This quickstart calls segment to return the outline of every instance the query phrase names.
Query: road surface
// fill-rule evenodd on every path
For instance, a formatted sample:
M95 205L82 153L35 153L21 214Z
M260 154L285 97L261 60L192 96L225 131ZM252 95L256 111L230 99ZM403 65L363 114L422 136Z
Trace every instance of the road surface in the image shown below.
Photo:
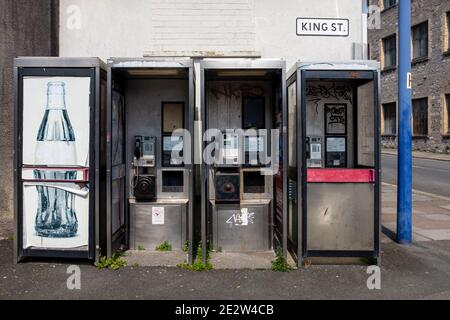
M413 158L413 189L442 196L450 197L450 162L446 161L442 161L423 159ZM397 185L397 156L384 154L382 156L382 178L383 182Z

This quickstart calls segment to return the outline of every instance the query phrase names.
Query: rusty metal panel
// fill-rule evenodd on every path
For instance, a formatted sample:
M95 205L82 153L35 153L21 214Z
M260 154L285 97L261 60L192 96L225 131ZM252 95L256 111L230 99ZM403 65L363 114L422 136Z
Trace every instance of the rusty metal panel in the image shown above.
M307 186L308 190L307 199L307 250L342 251L352 250L353 251L370 251L374 250L374 225L375 221L374 216L374 200L375 184L317 184L309 183Z

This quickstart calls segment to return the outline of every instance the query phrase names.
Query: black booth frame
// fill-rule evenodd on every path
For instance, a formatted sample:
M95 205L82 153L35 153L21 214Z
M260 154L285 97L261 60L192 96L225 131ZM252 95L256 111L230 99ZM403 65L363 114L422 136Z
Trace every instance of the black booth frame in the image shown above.
M14 144L15 148L14 159L14 262L19 262L26 258L53 258L98 260L101 253L99 248L100 236L99 222L101 209L100 194L98 187L101 183L100 166L100 122L101 112L100 108L101 80L106 80L105 68L102 62L96 58L54 58L26 57L16 59L14 64L15 100L14 123ZM25 76L38 77L42 76L51 77L90 77L90 103L89 172L89 237L87 250L59 249L47 249L23 248L23 192L22 169L22 141L23 129L22 125L23 109L23 80Z
M287 107L286 84L286 65L284 60L256 59L239 58L241 59L209 59L200 61L200 73L201 125L201 132L202 142L201 147L202 153L206 146L203 136L207 129L206 102L206 72L210 71L233 70L249 71L255 70L280 71L280 80L282 120L282 132L279 134L282 136L283 146L287 145L288 138L287 133L287 122L288 118ZM208 239L208 222L207 218L209 195L208 166L202 158L200 167L201 219L202 262L206 263L207 258L208 245L205 245ZM282 222L281 238L276 240L281 248L284 257L287 257L287 205L288 195L287 166L288 156L287 149L285 146L282 150L283 183ZM230 81L243 79L237 76L235 77L227 77L226 79ZM257 80L260 78L251 76L245 78L249 80Z
M123 89L123 84L115 75L115 71L121 71L141 69L178 69L187 71L187 80L189 84L189 100L183 109L184 126L193 136L194 128L194 104L195 84L194 65L192 59L176 58L110 58L107 62L107 94L106 117L106 136L111 137L112 129L112 92L116 81ZM111 257L114 252L124 246L129 248L129 240L130 224L128 203L126 195L127 193L126 187L124 196L126 200L124 205L125 215L125 226L113 234L112 229L112 184L113 178L111 158L112 149L111 138L106 141L106 236L106 256ZM194 220L194 174L193 170L194 154L193 139L191 139L191 150L189 150L191 157L191 164L185 164L181 166L188 170L190 179L187 226L188 226L187 238L189 243L188 250L188 263L193 264ZM174 79L170 77L157 77L157 79ZM124 96L125 108L127 104L127 100ZM145 78L149 79L154 78L150 76ZM164 104L170 101L163 101ZM163 133L161 128L161 138ZM126 133L126 124L124 129Z
M297 137L296 154L297 158L297 182L301 187L296 190L296 197L301 200L301 204L297 209L299 216L297 220L297 250L290 250L297 262L298 266L302 265L304 259L308 257L342 258L372 258L376 259L378 264L381 264L380 247L381 219L380 215L381 203L381 196L380 192L381 182L380 126L379 95L379 68L371 67L364 69L307 69L303 69L299 62L287 81L287 88L296 81L296 91L297 115L296 123ZM302 150L306 150L306 108L306 82L311 79L342 80L351 80L374 81L374 131L375 161L374 224L374 247L372 251L365 251L343 250L339 251L313 250L308 250L307 243L307 161L307 154ZM354 103L354 111L357 112L356 107L357 103ZM356 101L356 93L354 93L354 101ZM355 120L358 113L354 113ZM301 158L301 164L298 162Z

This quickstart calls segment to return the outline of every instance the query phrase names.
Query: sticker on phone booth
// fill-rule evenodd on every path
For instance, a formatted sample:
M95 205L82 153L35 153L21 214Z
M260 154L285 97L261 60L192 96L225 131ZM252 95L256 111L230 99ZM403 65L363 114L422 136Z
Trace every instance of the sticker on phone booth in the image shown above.
M163 225L164 223L164 207L153 207L152 210L152 224L157 225Z

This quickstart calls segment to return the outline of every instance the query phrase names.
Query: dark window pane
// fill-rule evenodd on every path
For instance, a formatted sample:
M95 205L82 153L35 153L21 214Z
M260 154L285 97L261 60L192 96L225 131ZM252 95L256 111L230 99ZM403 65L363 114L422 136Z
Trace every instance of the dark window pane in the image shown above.
M415 59L428 56L428 22L425 22L413 27L412 29L413 49L413 59Z
M447 124L446 133L450 134L450 94L446 95L446 102L447 120Z
M384 68L392 67L396 65L397 61L396 60L396 54L397 56L396 49L396 37L397 36L393 35L383 39L384 60Z
M447 50L450 50L450 12L447 12Z
M393 6L397 3L397 0L383 0L384 8L385 9L387 9Z
M242 128L245 129L261 129L265 128L265 101L264 97L243 97L243 104L242 117L243 121Z
M384 130L383 134L386 135L396 135L396 104L394 103L388 103L390 104L385 104L383 105L384 125Z
M413 109L413 135L418 136L424 136L428 135L428 101L427 97L422 99L418 99L414 100L412 105Z

